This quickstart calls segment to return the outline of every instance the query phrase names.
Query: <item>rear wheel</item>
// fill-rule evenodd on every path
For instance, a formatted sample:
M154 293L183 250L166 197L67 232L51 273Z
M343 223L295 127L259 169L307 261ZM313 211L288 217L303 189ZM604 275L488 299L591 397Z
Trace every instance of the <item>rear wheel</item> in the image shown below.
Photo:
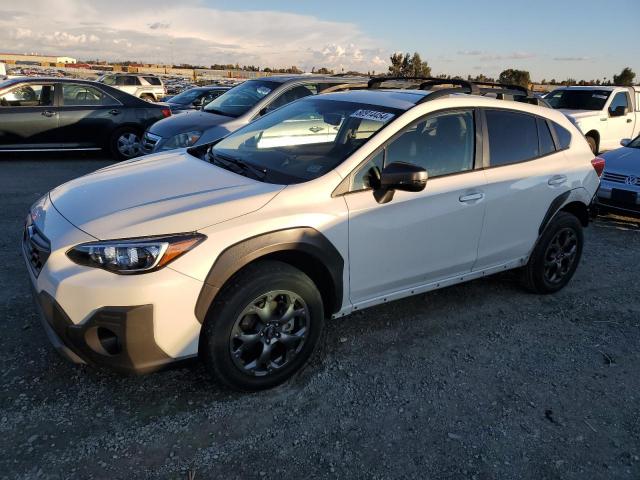
M110 145L112 156L118 160L127 160L138 156L142 154L141 135L140 131L132 127L125 127L116 130L112 135Z
M590 135L588 135L585 137L589 146L594 154L597 154L598 147L596 139L592 136Z
M273 387L287 380L305 364L313 352L322 332L324 321L323 303L320 293L312 280L304 273L285 263L274 261L264 261L248 267L235 276L221 292L206 319L201 336L200 353L208 369L215 379L231 388L242 391L255 391Z
M154 96L150 94L142 94L139 98L148 102L154 102L156 101Z
M567 212L559 212L547 227L540 238L529 260L522 273L524 286L531 291L542 294L553 293L563 288L570 280L575 272L581 257L583 246L583 235L582 226L578 218Z

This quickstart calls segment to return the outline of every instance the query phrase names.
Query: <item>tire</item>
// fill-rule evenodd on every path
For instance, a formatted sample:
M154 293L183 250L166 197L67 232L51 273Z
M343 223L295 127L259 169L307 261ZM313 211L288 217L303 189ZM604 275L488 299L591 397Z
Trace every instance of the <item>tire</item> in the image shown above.
M139 156L143 154L141 140L142 132L134 127L122 127L114 131L110 140L110 150L113 158L117 160L127 160Z
M155 103L156 101L155 97L153 95L149 94L143 94L140 96L140 100L141 99L148 102Z
M596 139L590 135L588 135L585 137L590 148L594 155L597 155L598 151L598 147Z
M244 269L233 277L221 291L205 319L200 340L200 355L211 375L220 383L234 390L249 392L272 388L286 381L304 366L311 356L321 336L324 324L324 315L322 298L314 282L303 272L285 263L276 261L261 261Z
M541 236L527 264L522 270L522 278L524 287L532 292L540 294L548 294L556 292L563 288L572 278L580 261L584 240L582 226L578 218L570 213L560 211L551 221Z

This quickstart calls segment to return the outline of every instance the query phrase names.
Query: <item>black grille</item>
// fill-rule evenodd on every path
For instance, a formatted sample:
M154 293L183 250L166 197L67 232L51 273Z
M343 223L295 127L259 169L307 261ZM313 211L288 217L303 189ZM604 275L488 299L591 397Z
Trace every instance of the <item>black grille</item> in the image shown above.
M143 137L142 142L142 147L145 153L152 153L157 144L161 137L151 134L147 132Z
M29 218L26 225L23 236L23 248L25 256L30 265L35 276L37 277L45 264L51 252L51 248L49 240L44 235Z

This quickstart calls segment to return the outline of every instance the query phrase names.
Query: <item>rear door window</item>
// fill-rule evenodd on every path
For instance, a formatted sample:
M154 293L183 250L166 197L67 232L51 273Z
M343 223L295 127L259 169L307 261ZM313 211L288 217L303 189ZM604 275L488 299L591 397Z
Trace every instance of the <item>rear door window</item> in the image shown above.
M160 78L151 76L147 76L143 77L150 85L162 85Z
M540 150L536 117L518 112L502 110L486 110L486 116L489 144L490 166L502 166L530 160L540 156Z
M62 86L63 105L68 106L101 106L116 105L118 102L100 90L91 86L80 84L64 83Z

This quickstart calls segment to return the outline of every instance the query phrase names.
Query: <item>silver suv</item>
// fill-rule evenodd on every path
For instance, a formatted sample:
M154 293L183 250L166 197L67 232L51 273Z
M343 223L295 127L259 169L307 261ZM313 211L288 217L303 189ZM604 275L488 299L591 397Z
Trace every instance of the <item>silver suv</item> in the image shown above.
M131 74L108 74L100 77L98 81L128 93L146 101L156 102L166 95L165 87L160 77L153 75Z

